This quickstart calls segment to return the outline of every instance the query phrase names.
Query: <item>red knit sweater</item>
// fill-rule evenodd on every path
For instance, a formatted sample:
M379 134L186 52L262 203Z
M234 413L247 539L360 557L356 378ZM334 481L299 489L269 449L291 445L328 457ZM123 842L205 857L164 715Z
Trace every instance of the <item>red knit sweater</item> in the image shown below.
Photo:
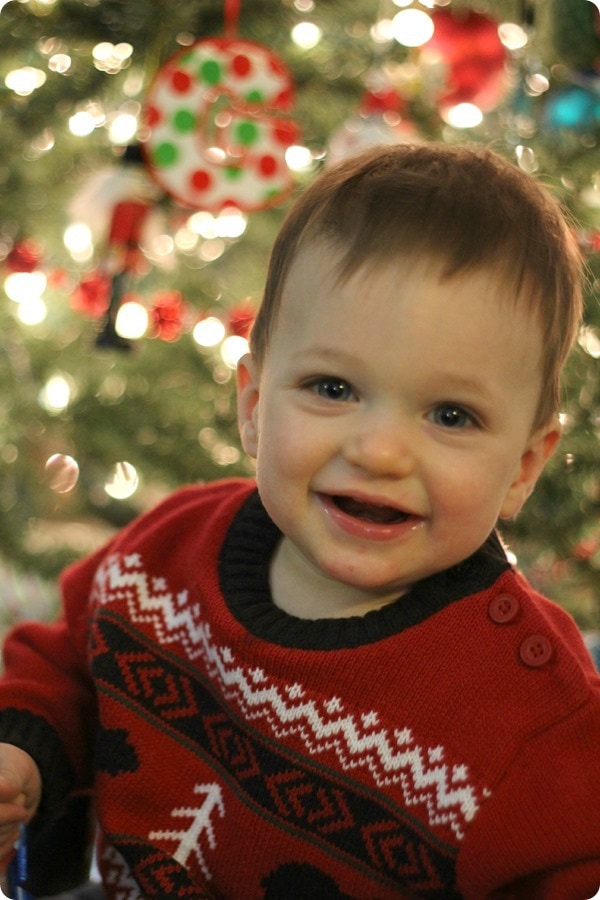
M64 616L54 625L29 624L16 630L5 646L5 675L0 686L0 739L20 744L36 758L44 776L45 797L39 819L49 818L63 795L93 783L102 838L100 863L108 898L141 898L437 898L523 897L532 900L585 900L600 887L600 682L572 620L561 609L541 597L510 569L494 537L467 563L422 582L396 603L362 617L314 621L294 619L273 606L268 589L268 564L279 534L267 517L250 482L235 480L182 490L128 528L97 555L72 567L64 576Z

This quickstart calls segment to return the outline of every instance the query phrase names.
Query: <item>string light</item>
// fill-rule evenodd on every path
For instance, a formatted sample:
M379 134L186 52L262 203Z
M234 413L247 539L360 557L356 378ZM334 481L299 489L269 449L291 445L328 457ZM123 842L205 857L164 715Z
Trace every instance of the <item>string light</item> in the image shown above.
M148 329L149 318L147 309L140 303L133 300L123 302L119 308L116 319L115 326L116 333L122 338L126 340L139 340L145 335Z
M317 25L311 22L303 21L294 26L291 32L291 37L294 43L303 50L309 50L314 48L320 41L322 37L322 31Z
M126 461L121 461L116 464L111 473L104 486L104 490L109 497L118 500L128 499L136 492L139 486L139 476L135 466Z
M15 272L8 275L4 281L4 290L6 294L13 302L20 303L35 298L40 298L46 289L47 283L47 277L42 271L36 270L32 272Z
M73 382L71 378L61 373L56 373L50 377L40 392L38 399L41 406L48 412L52 414L59 413L67 409L71 401L75 391Z
M46 75L42 70L30 66L26 66L21 68L13 70L6 75L5 80L5 86L18 95L24 97L29 95L42 86L46 81Z
M421 46L431 39L434 33L434 25L432 19L426 12L415 9L405 9L396 14L392 20L392 24L391 28L393 36L398 43L408 47L416 47Z
M194 340L200 347L212 347L217 345L224 339L226 331L225 326L221 320L214 316L208 316L197 323L193 329L192 334Z
M448 108L441 112L443 118L445 122L455 128L460 129L474 128L481 124L483 120L483 112L474 104L464 102Z
M51 490L57 493L67 493L74 489L79 479L79 466L76 460L72 456L59 453L50 456L45 463L45 475L46 481Z

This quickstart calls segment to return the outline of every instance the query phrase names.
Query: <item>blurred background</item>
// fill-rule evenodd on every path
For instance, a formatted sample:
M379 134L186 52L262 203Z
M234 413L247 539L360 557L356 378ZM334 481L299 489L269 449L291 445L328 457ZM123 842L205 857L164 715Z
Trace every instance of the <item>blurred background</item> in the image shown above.
M55 577L65 564L98 546L120 527L180 484L252 472L238 445L234 412L234 371L260 298L271 244L292 199L327 164L372 144L413 141L484 142L550 187L569 210L588 261L587 318L564 380L564 441L523 513L502 531L513 555L534 585L568 609L586 633L600 630L600 281L600 12L591 0L245 0L0 0L0 630L20 618L51 615L56 605Z

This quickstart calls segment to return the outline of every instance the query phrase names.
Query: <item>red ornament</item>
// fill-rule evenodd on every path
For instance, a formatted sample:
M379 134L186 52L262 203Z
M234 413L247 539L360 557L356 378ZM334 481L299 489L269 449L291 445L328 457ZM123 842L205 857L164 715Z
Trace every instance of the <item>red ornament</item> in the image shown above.
M7 268L12 272L30 273L38 268L42 259L42 250L39 244L31 239L28 238L21 241L11 250L6 259L5 263Z
M436 9L431 14L435 29L432 38L423 46L422 51L433 51L441 57L447 68L446 83L438 103L445 108L464 102L473 103L485 112L494 108L500 101L506 88L506 71L507 52L498 36L498 22L476 12L459 10L454 12L448 9Z
M228 314L226 324L230 334L242 337L247 338L250 332L256 316L256 310L248 301L240 306L231 310Z
M100 272L95 272L83 278L73 291L70 299L72 307L79 312L94 318L100 317L106 313L108 308L111 290L111 281L109 277Z
M185 305L181 293L173 290L160 292L155 295L150 314L151 327L155 336L165 341L169 342L177 340L181 334L185 310Z

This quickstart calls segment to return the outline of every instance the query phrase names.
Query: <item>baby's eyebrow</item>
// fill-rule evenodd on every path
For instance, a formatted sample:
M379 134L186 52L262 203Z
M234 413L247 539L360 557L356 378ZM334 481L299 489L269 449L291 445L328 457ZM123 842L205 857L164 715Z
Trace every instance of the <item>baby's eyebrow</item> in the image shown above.
M311 344L306 347L300 347L291 354L291 359L297 359L310 362L313 358L319 362L323 360L329 364L349 364L357 361L354 355L333 345L322 344Z

